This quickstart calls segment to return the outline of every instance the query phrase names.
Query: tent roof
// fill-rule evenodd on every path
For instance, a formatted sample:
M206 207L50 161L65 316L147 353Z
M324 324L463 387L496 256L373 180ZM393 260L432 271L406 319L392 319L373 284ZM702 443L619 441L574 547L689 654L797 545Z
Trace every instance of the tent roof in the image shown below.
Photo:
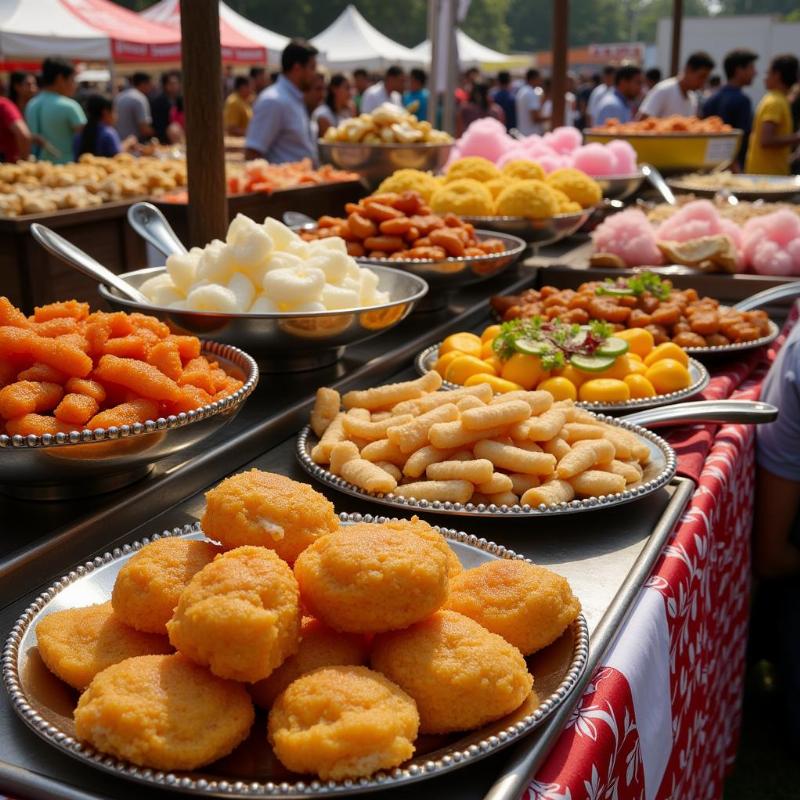
M240 62L265 62L264 48L271 62L276 64L275 53L280 62L280 53L288 40L287 38L254 24L234 11L221 1L219 5L221 42L224 60ZM173 30L180 30L180 0L163 0L140 13L140 17L166 26Z
M327 28L311 40L321 53L320 60L331 67L346 70L362 67L378 71L393 64L407 65L420 63L420 58L410 49L393 41L381 33L368 22L353 5L348 5L336 20Z
M459 62L463 64L505 64L512 60L511 56L501 53L483 45L470 37L460 29L456 33ZM431 58L431 51L430 40L426 40L413 48L413 52L418 59L428 63Z
M57 55L65 57L101 60L129 61L171 61L180 57L180 43L174 32L106 0L0 0L0 52L4 57L33 58Z

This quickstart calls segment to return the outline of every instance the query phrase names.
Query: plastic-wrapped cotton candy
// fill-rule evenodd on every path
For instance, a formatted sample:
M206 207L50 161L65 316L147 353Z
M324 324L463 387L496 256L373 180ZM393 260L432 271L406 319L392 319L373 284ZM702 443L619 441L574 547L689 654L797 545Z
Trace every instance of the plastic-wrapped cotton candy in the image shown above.
M637 156L636 152L629 142L620 139L611 141L605 145L605 150L613 155L614 161L614 175L631 175L637 172Z
M616 174L616 160L613 153L599 143L591 143L578 148L573 155L573 166L594 177L611 175Z
M658 240L667 240L684 242L706 236L711 236L723 234L722 218L713 204L708 200L697 200L687 204L661 224L658 228L656 234Z
M800 275L800 217L788 209L783 209L773 213L749 219L745 224L742 236L742 245L746 262L758 273L770 275Z
M545 135L544 139L555 151L563 155L567 155L573 152L582 145L582 136L579 130L571 126L562 126L554 129L551 133Z
M628 209L610 216L599 225L591 235L596 253L610 253L622 259L627 266L656 266L663 263L663 257L656 244L656 237L652 226L644 213L638 209Z

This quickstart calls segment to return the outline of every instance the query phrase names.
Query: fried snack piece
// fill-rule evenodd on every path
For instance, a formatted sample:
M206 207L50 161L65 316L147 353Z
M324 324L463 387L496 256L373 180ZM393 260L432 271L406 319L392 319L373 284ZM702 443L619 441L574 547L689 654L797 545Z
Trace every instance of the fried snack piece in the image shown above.
M415 535L423 539L442 553L447 560L447 572L450 579L462 572L463 568L454 550L450 547L446 538L425 521L415 515L410 519L402 519L390 520L384 523L384 527L394 530Z
M526 656L554 642L580 613L580 604L573 594L566 579L548 569L517 559L498 559L462 572L451 581L451 588L445 607L471 618L493 633L501 636Z
M278 698L269 715L268 728L270 741L279 760L290 770L301 773L314 773L324 780L365 777L379 770L395 767L412 756L419 725L419 716L413 699L387 678L363 666L336 666L319 669L298 679Z
M158 368L144 362L131 358L122 358L112 355L103 355L100 360L95 370L95 374L100 380L113 382L132 390L143 397L159 401L174 401L180 398L180 390L177 383L162 373Z
M242 685L216 677L180 654L132 657L105 670L97 676L79 700L74 715L77 736L101 751L144 767L162 770L191 770L213 762L235 749L247 736L254 719L254 710L246 689Z
M171 653L173 649L165 637L137 631L129 627L114 613L111 602L101 604L58 611L48 615L36 626L39 653L49 670L72 687L81 691L87 687L98 673L115 664L135 656Z
M248 545L255 545L272 549L285 561L293 563L302 552L319 537L338 529L338 521L333 506L325 497L308 486L280 475L253 469L227 478L206 494L206 509L201 522L206 535L219 541L227 549Z
M54 435L58 433L69 433L76 426L64 423L54 417L45 416L34 413L30 413L7 421L6 426L6 433L11 436L17 435L26 436L31 435L42 436L46 434Z
M499 636L488 631L472 619L450 610L441 610L405 630L376 635L373 645L372 666L400 686L416 701L420 716L420 733L446 733L476 728L504 716L519 707L531 692L533 680L519 651Z
M115 582L112 594L112 605L117 616L127 624L138 630L167 635L166 625L173 615L181 593L195 574L211 562L222 550L210 542L173 537L167 537L151 542L130 558L121 569Z
M262 547L244 546L220 555L195 575L181 594L175 613L167 625L170 642L182 653L197 663L207 666L216 676L242 681L254 682L265 678L298 648L300 617L298 587L290 568L272 551Z
M372 633L403 628L427 616L442 606L447 595L448 583L448 560L440 550L420 537L381 524L357 523L342 528L335 536L323 536L301 554L294 567L304 604L312 614L336 630L357 633Z
M99 407L97 401L87 395L75 393L69 393L63 397L61 401L55 409L53 413L56 418L63 422L77 426L84 426L91 418L97 414Z
M63 388L56 383L22 380L0 389L0 416L6 419L10 419L27 414L51 410L58 405L63 395Z
M300 629L300 642L297 652L291 656L267 678L257 682L250 687L251 696L257 705L265 709L269 709L281 693L298 678L322 667L346 665L362 665L367 663L369 650L366 638L359 634L344 634L334 631L313 617L303 617Z
M158 404L153 400L143 398L117 405L100 412L91 418L86 424L88 429L105 428L114 426L131 425L157 419L160 415Z

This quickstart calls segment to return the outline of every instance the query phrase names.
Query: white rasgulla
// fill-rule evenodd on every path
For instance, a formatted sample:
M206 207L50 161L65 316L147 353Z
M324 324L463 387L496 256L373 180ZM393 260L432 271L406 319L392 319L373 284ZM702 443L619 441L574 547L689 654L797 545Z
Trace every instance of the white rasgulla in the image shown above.
M359 305L359 294L353 290L333 285L329 283L324 286L322 293L322 302L326 308L332 310L357 308Z
M227 288L231 290L236 297L237 305L239 311L245 311L250 308L255 296L255 288L251 280L244 273L235 273L228 282Z
M205 249L199 260L196 271L196 278L205 279L212 283L226 284L232 270L232 265L227 257L225 244L219 240L213 240Z
M247 272L251 268L256 268L265 262L273 248L273 242L263 225L259 225L253 220L239 213L229 227L227 239L231 257L235 263Z
M317 247L312 250L313 256L306 261L306 267L312 267L321 269L325 272L327 282L333 284L340 285L347 275L347 255L338 251L332 250L326 250L321 253Z
M196 252L197 248L193 248L191 252L184 254L173 254L168 257L166 261L166 270L173 283L179 290L185 294L190 290L194 281L197 267L202 251Z
M260 294L253 302L249 309L249 313L269 314L278 313L280 309L278 307L270 298L263 294Z
M177 289L170 276L165 272L143 282L139 287L142 292L150 301L156 305L165 306L184 298L184 295Z
M269 217L264 220L263 227L272 240L275 250L285 250L290 243L301 241L300 237L289 228L278 220Z
M208 284L193 288L186 299L188 308L198 311L230 313L234 313L239 310L236 296L232 290L220 284L210 283Z
M300 267L299 268L289 269L272 270L265 275L263 283L264 292L277 303L293 305L319 300L325 283L325 274L321 269Z

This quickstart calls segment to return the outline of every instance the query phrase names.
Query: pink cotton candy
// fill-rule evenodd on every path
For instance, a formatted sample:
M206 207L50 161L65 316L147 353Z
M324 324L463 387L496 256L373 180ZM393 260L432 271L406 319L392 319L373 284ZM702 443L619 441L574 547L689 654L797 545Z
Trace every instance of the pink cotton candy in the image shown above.
M788 251L781 249L777 243L768 239L762 239L755 245L751 260L751 265L758 274L785 276L795 274L796 266L792 257Z
M544 154L546 155L537 156L536 160L540 165L546 174L548 174L558 169L571 166L571 161L570 157L556 154Z
M627 266L656 266L663 263L663 257L656 244L656 237L652 226L644 213L638 209L627 209L610 216L599 225L591 235L596 252L611 253L622 259Z
M457 144L462 156L481 156L493 162L497 161L509 147L513 145L514 141L506 132L504 125L495 119L487 117L474 121L468 128Z
M720 214L711 202L707 200L697 200L687 204L672 216L663 222L657 230L657 239L662 240L669 240L683 242L705 236L711 236L723 233Z
M550 137L548 143L559 153L564 155L572 153L582 145L582 136L578 129L570 126L562 126L553 130L546 138Z
M606 151L612 154L614 161L614 175L630 175L636 173L637 169L637 156L636 152L629 142L620 139L611 141L605 145Z
M729 237L738 251L743 250L743 233L741 227L736 223L729 219L723 217L720 221L721 228L721 232Z
M496 166L501 169L506 164L512 161L519 160L537 160L532 158L522 147L512 147L505 152L496 162Z
M800 218L793 212L785 208L773 213L749 219L745 224L742 235L742 242L744 259L757 273L772 275L800 275Z
M591 176L602 176L615 174L616 162L613 154L605 147L598 143L590 143L577 149L573 156L573 165Z

